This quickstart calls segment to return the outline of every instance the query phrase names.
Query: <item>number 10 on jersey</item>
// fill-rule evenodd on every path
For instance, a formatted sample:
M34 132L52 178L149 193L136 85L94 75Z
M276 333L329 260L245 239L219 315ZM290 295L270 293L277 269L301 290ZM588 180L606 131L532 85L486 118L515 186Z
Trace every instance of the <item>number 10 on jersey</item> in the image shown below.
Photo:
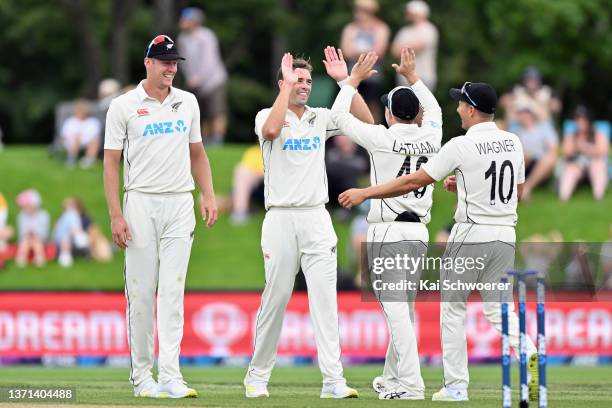
M507 204L510 200L514 191L514 171L512 163L510 160L505 160L501 165L499 169L499 178L498 174L496 161L492 161L490 166L484 176L486 180L491 178L490 201L490 205L496 205L496 194L497 192L503 204ZM510 180L509 191L505 195L504 188L504 178L508 167L510 172ZM496 189L497 183L499 186L497 190Z

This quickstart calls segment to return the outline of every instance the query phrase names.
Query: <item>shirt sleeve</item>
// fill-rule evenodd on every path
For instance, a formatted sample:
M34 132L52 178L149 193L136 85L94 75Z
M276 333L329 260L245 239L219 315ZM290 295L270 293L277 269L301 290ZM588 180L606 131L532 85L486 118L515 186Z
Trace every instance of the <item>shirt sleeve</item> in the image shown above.
M264 109L260 111L256 114L255 121L255 126L254 130L260 141L264 140L263 139L263 126L269 115L269 109Z
M115 100L113 100L110 105L106 118L104 149L117 150L123 150L125 140L127 136L127 121L124 116L124 115Z
M411 86L411 88L417 97L423 108L423 114L422 125L421 127L430 129L437 134L442 135L442 112L441 108L432 92L427 88L421 80L419 80Z
M426 173L437 181L441 180L447 175L455 170L460 165L460 149L458 148L458 144L456 140L452 139L444 145L436 155L426 163L421 166L421 167Z
M324 115L325 117L326 128L325 141L331 137L336 136L343 134L340 129L333 117L330 109L324 108L315 108L318 115Z
M355 88L349 85L344 85L337 96L332 107L331 112L332 121L339 127L339 134L347 135L351 140L370 151L375 150L378 146L380 125L374 125L365 123L358 119L349 112L353 97L357 92Z
M200 119L200 111L199 106L197 100L193 94L190 94L193 105L193 115L190 127L189 136L189 143L197 143L202 141Z

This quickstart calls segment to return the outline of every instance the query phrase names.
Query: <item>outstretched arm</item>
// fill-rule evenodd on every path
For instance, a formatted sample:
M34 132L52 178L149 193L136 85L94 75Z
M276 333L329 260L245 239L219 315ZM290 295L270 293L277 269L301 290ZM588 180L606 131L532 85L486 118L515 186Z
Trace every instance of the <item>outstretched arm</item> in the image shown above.
M429 126L439 132L441 137L442 129L442 111L440 106L432 93L423 83L420 79L416 71L416 56L414 48L401 48L400 65L394 64L392 66L397 73L405 77L417 97L423 108L423 126Z
M346 79L342 87L335 100L331 110L333 120L337 125L342 133L348 136L356 143L369 150L376 141L376 134L379 130L379 125L374 125L369 123L365 123L354 116L349 112L351 104L358 95L356 88L362 80L368 78L376 72L372 69L378 57L373 53L362 54L357 62L352 69L351 76Z
M345 81L348 77L348 69L341 50L336 50L333 46L329 46L324 49L325 59L323 61L328 75L337 82ZM356 118L366 123L372 124L374 123L374 119L367 105L360 94L356 94L351 102L350 111Z
M281 67L283 78L280 82L280 90L278 95L262 128L262 137L267 140L273 140L279 136L285 119L289 104L289 98L294 85L298 79L298 75L294 72L293 65L293 56L289 53L285 53L282 59Z
M339 203L344 207L349 209L360 204L367 199L376 198L387 198L399 196L433 183L435 180L422 169L419 169L417 172L407 175L402 176L386 183L362 189L351 189L344 192L339 196Z

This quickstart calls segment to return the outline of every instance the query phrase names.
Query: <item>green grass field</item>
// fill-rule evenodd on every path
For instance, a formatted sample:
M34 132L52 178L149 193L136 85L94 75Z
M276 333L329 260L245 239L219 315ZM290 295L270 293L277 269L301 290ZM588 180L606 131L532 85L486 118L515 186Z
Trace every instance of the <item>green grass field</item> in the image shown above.
M84 201L94 220L110 237L109 225L102 184L102 164L90 170L66 169L61 160L49 156L45 147L11 146L0 153L0 190L8 200L10 207L9 222L14 224L17 213L15 198L20 191L34 187L41 192L45 207L55 222L61 213L63 199L71 195L78 196ZM199 222L193 247L187 283L188 289L257 289L264 286L260 248L260 229L263 212L258 212L247 225L236 227L229 224L227 215L222 215L217 225L209 231ZM560 231L566 241L581 240L596 242L609 239L609 227L612 223L612 192L601 202L594 202L588 188L581 188L567 204L560 204L554 192L545 187L535 192L531 203L519 205L518 239L555 230ZM77 261L72 269L63 269L53 262L43 269L31 268L19 269L10 263L0 274L0 290L21 289L62 289L119 290L123 289L122 268L123 256L119 252L111 264L98 264L87 261ZM208 151L212 165L216 191L219 196L227 196L231 190L232 171L247 145L230 145ZM452 221L456 197L439 187L435 189L431 223L427 226L432 240L437 231ZM339 266L343 269L350 269L349 252L349 222L334 222L338 239Z
M271 397L267 399L248 400L244 397L242 383L245 368L183 368L184 378L199 391L199 398L182 400L158 400L133 398L128 380L128 369L108 368L42 368L36 367L14 368L9 367L0 369L0 387L20 386L37 387L72 387L76 389L78 404L107 405L139 405L241 407L329 407L333 406L358 407L384 406L388 403L416 407L447 406L448 404L431 402L431 394L439 389L442 379L442 368L423 367L422 372L426 385L426 401L392 402L379 401L370 384L373 378L381 372L381 366L346 367L345 373L350 385L357 388L360 394L359 399L341 400L322 400L318 398L320 390L320 374L315 367L275 368L269 387ZM609 392L611 369L607 367L564 367L550 367L548 371L549 397L549 408L573 408L582 403L591 408L609 408L612 404L612 397ZM495 407L501 405L501 368L496 365L470 367L471 381L469 392L470 401L460 405L467 407ZM517 374L515 369L513 380L515 399L514 404L518 407Z

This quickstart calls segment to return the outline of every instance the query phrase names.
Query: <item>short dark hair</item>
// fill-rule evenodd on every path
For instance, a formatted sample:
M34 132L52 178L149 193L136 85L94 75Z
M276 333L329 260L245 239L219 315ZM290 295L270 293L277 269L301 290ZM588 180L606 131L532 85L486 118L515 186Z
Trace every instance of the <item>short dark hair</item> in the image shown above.
M495 114L493 113L488 113L480 111L476 108L474 108L477 114L482 120L493 121L495 117Z
M297 58L293 60L292 68L294 69L301 68L299 69L304 69L312 73L313 69L309 59L307 60L303 58ZM282 67L278 69L277 76L277 80L282 80L283 78L282 71Z

